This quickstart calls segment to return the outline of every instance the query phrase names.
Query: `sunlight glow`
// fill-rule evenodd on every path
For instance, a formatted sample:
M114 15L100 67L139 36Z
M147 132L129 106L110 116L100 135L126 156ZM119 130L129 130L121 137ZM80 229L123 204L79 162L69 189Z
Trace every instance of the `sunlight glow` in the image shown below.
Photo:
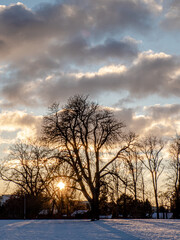
M60 190L64 189L65 187L65 182L64 184L61 180L57 185Z

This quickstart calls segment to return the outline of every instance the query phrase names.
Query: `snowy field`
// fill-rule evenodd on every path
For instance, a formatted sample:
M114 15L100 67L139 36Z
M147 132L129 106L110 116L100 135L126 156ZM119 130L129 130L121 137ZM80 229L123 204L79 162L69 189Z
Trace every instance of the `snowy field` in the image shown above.
M180 220L118 220L109 220L103 220L92 222L88 220L0 220L0 240L67 240L112 240L116 239L131 240L145 239L150 240L156 240L160 239L162 240L169 239L174 240L172 239L180 240Z

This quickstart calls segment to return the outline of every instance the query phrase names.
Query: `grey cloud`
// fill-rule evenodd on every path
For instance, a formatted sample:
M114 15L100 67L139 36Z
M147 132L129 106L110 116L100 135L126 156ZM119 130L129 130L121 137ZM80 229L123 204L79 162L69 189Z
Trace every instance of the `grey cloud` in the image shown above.
M80 0L74 1L59 1L54 4L43 4L33 10L28 9L22 4L15 4L0 10L0 55L1 61L8 63L7 76L2 79L1 93L4 98L4 106L12 106L18 104L23 104L29 106L40 104L45 104L58 99L64 99L75 93L88 93L94 96L105 91L121 92L121 90L126 90L136 97L143 97L149 94L160 92L161 94L166 93L169 88L167 85L168 79L167 73L171 73L175 67L174 60L165 61L167 60L148 61L144 61L138 64L127 67L127 72L121 73L109 73L102 75L96 74L91 78L85 75L78 79L67 73L72 72L75 67L74 72L83 71L88 68L93 70L102 67L102 65L125 63L129 60L133 61L139 52L137 43L126 39L121 39L116 33L120 35L129 28L143 32L150 28L150 21L154 13L153 7L143 0L88 0L84 1ZM44 80L51 75L52 79L48 81ZM178 81L175 82L179 85Z
M168 105L163 106L159 105L157 105L148 107L147 106L145 110L146 110L147 115L151 116L153 119L157 120L166 119L166 121L169 117L170 119L179 118L180 112L180 104L170 104Z
M8 126L12 126L16 128L17 129L27 127L33 127L37 125L38 126L40 125L42 118L41 116L34 116L30 114L28 114L24 112L17 111L15 112L4 112L0 114L0 121L1 125L0 129L6 127L4 128L8 128Z
M24 60L22 63L22 61L11 64L10 68L11 70L14 69L14 70L9 79L9 82L11 85L12 79L16 79L19 82L25 82L32 81L37 82L35 81L39 78L43 78L50 74L57 69L61 68L60 67L60 64L54 59L49 56L45 55L42 55L29 61Z
M38 9L32 10L28 9L22 4L16 4L6 7L0 11L0 25L1 41L4 41L4 48L9 53L3 56L3 58L10 60L17 58L24 58L26 54L31 55L36 54L46 49L54 42L60 41L62 43L68 41L72 38L80 36L92 41L98 36L99 39L104 39L105 35L107 37L117 33L122 33L129 28L132 28L141 31L146 31L150 26L150 22L153 12L149 5L145 4L143 0L123 0L119 1L115 0L108 1L94 0L88 0L84 1L64 1L64 3L58 2L54 4L41 4Z
M1 10L0 15L0 25L1 35L7 36L7 37L20 34L23 38L23 31L27 31L28 26L31 26L37 24L38 21L37 20L35 15L29 10L24 7L24 5L20 4L14 4Z
M103 1L98 1L98 3L102 3L102 7L98 6L96 12L95 10L93 16L97 20L94 27L99 30L105 32L107 32L107 30L112 33L115 33L116 30L122 30L122 28L131 28L129 29L135 28L140 31L145 31L150 28L151 28L151 10L148 5L144 4L144 2L140 0L134 1L128 0L124 0L118 1L119 0L109 1L107 0Z
M60 71L66 71L70 72L71 66L74 65L79 68L95 65L100 66L104 63L118 63L129 60L133 60L137 56L138 52L138 45L135 41L126 39L120 40L108 39L102 44L97 45L93 46L89 46L88 42L85 39L79 38L72 41L61 46L57 45L53 46L50 50L45 53L40 54L35 57L29 57L29 59L25 59L17 61L13 63L8 67L9 72L9 80L5 79L6 84L11 84L12 86L7 86L7 89L13 89L12 81L16 81L23 84L27 81L36 81L37 78L41 78L43 79L48 75L56 74Z
M90 45L85 39L81 38L77 38L73 40L72 41L62 45L63 46L59 45L52 46L49 52L50 56L51 56L61 63L67 65L72 64L76 65L83 64L98 64L103 62L107 62L108 60L112 62L116 60L121 61L127 59L131 59L137 56L138 52L138 44L135 42L131 42L127 40L122 40L108 39L102 44L97 44L93 46Z
M144 115L137 117L137 109L135 108L128 108L122 107L124 108L116 109L118 108L113 109L113 108L110 109L114 114L117 119L123 122L127 129L125 130L130 131L132 131L136 133L136 134L140 134L145 131L146 127L150 126L153 121L153 119L152 118L148 116L148 117Z
M179 69L180 65L180 61L173 57L169 57L161 58L163 57L146 58L144 57L137 63L128 68L126 72L118 73L114 72L101 75L96 74L94 77L88 77L85 75L76 81L73 77L69 78L64 78L56 82L55 89L60 89L67 88L72 89L76 91L88 93L93 94L98 94L104 91L121 92L121 90L126 90L134 97L138 98L142 98L148 96L152 94L160 94L161 96L165 96L180 95L178 89L180 88L179 79L171 79L175 71ZM176 88L172 85L175 84Z
M134 109L130 108L122 108L122 109L114 111L114 113L116 117L117 118L123 122L129 129L132 124L133 118L135 111Z
M172 88L171 84L172 76L176 70L178 70L180 66L180 60L179 60L175 57L167 57L163 58L159 57L154 57L156 58L144 58L137 64L132 66L128 72L126 76L126 83L124 84L125 88L131 92L133 96L138 97L143 97L147 95L154 94L159 94L162 96L166 96L174 95L175 93Z
M2 104L1 102L1 107L11 107L17 105L33 106L37 105L38 99L35 93L36 92L33 92L30 86L30 85L25 82L15 82L17 83L12 83L5 86L4 87L2 91L2 96L3 96L5 100Z
M60 4L54 5L46 5L46 8L44 7L34 12L26 8L21 3L16 5L11 5L0 11L0 26L1 38L6 44L11 51L6 56L7 60L12 60L15 58L25 58L26 54L31 56L33 54L38 55L36 54L40 52L51 43L52 39L56 39L59 41L64 41L65 39L80 33L80 29L84 27L84 21L81 22L78 16L75 17L76 19L69 18L65 13L64 6ZM74 25L78 25L75 27ZM83 18L83 12L82 15Z
M42 117L36 117L32 115L29 114L28 116L28 114L24 116L17 121L17 125L18 124L21 126L33 126L40 125L41 123Z
M23 111L4 111L0 113L0 127L1 137L3 137L4 144L5 143L10 143L14 141L15 139L20 138L25 138L23 137L30 138L31 136L35 137L36 136L40 136L41 127L42 121L43 116L35 116L29 113L27 113Z
M6 99L11 101L15 104L17 100L20 102L36 103L36 101L48 104L59 100L63 100L76 93L89 94L93 96L96 96L104 92L112 92L121 93L121 91L126 90L133 98L144 98L153 94L161 95L165 97L172 96L180 96L180 80L178 76L175 76L180 67L180 59L172 56L167 56L163 54L145 53L140 55L134 63L124 71L117 72L112 70L112 72L97 73L92 76L89 76L85 74L77 78L75 75L58 72L49 80L34 81L34 88L30 88L30 83L23 83L23 88L17 84L15 85L5 86L2 92L6 98ZM12 89L19 87L16 92ZM12 99L13 95L17 98Z
M180 1L178 0L172 0L169 8L167 13L166 14L165 18L161 21L163 22L161 23L164 28L170 30L179 30L180 28Z
M134 103L135 102L135 98L134 100L131 96L126 96L128 97L124 97L120 99L119 100L119 101L114 104L113 107L121 107L125 105L130 103Z
M112 58L113 57L118 58L120 61L120 58L132 57L137 56L138 51L137 48L137 44L132 42L124 41L126 40L119 41L111 39L107 39L105 43L102 45L96 46L90 50L91 54L95 60L96 59L99 58L99 55L101 59L106 58L107 58L107 56Z
M132 131L136 133L137 135L141 135L145 134L147 127L150 127L150 131L151 131L153 127L150 126L154 123L154 119L151 116L147 115L148 116L143 115L139 116L135 115L137 114L137 109L129 108L122 108L122 109L114 111L115 115L119 120L123 121L126 126L128 131ZM158 128L158 124L159 123L155 124L156 128Z
M124 27L135 28L140 31L144 30L151 26L150 20L152 20L153 10L149 4L142 0L110 0L78 0L74 1L70 0L65 0L62 4L50 5L44 5L44 7L40 8L38 12L39 16L46 16L53 21L58 19L62 13L61 20L66 20L67 22L62 21L62 26L68 27L72 30L73 27L75 30L86 31L90 31L90 34L102 32L104 34L109 32L113 33L118 30L123 31ZM67 19L67 15L65 13L67 9L66 6L70 6L73 12L68 12L69 19ZM58 8L62 11L60 12ZM84 28L81 27L84 26Z
M139 117L137 113L138 113L137 109L132 109L123 108L119 110L115 110L116 117L117 117L121 120L123 120L126 124L128 129L135 132L137 134L141 136L146 135L153 135L165 137L165 136L169 137L170 136L171 137L176 134L176 130L178 129L178 125L180 117L180 105L176 104L172 104L170 105L158 106L154 105L147 108L143 111L141 108L141 114ZM175 121L173 120L177 120L177 124Z

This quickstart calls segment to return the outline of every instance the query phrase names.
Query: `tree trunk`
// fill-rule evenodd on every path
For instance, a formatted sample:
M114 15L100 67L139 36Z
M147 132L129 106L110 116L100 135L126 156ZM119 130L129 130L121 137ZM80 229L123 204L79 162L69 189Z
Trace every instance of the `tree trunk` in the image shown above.
M175 203L175 218L178 219L180 218L180 197L179 186L177 190L176 189Z
M91 221L98 220L99 220L99 200L97 196L95 196L90 203L91 209Z
M157 219L159 219L159 210L158 197L156 192L155 195L156 207L157 215Z

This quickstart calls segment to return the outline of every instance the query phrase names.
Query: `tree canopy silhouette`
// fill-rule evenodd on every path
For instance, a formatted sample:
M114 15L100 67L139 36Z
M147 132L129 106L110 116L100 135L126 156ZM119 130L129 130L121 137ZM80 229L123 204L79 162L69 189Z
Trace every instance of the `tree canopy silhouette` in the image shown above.
M95 103L90 101L87 96L82 96L76 95L68 100L67 104L61 109L60 109L58 104L53 104L48 115L44 117L43 128L43 137L45 141L53 145L56 149L56 156L59 160L59 163L66 162L73 171L73 175L66 177L73 178L78 184L77 189L81 191L90 204L92 216L91 215L92 220L99 219L99 199L101 188L101 181L109 172L109 168L113 162L120 158L124 151L126 151L131 145L135 137L134 134L123 134L124 126L123 122L115 118L113 112L107 109L102 107Z

